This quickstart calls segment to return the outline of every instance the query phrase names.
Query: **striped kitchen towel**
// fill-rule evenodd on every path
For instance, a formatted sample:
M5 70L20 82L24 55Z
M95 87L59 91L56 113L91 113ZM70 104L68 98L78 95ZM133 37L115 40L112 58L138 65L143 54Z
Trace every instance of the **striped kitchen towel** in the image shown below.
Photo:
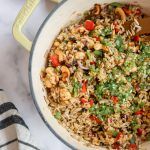
M30 133L28 127L24 121L19 114L17 109L13 103L9 102L3 90L0 89L0 150L38 150L40 149L36 147L30 136Z

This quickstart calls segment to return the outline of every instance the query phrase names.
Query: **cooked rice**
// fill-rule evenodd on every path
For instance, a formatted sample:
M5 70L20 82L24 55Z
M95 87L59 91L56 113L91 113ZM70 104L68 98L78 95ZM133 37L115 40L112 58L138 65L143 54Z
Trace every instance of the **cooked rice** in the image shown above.
M103 146L109 149L138 149L141 144L150 139L150 99L149 95L150 85L150 79L149 75L150 71L150 42L143 41L146 35L139 36L135 36L137 32L141 30L141 28L137 20L144 16L139 6L125 4L114 3L103 6L97 4L90 10L85 13L83 19L62 29L62 30L55 40L54 43L49 52L48 60L48 64L45 69L43 78L43 82L47 90L49 105L52 113L61 125L67 129L73 137L83 142L89 146ZM123 25L123 21L119 14L115 12L116 6L122 9L126 16L126 21L133 21L130 31L126 31ZM86 24L86 20L90 21L90 29ZM94 29L92 26L94 22Z

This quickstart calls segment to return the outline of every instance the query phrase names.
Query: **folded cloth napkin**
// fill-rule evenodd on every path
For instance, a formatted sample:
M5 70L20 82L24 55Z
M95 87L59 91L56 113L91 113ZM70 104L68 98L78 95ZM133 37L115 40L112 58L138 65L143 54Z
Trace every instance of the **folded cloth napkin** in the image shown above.
M28 127L24 121L19 114L17 109L13 103L9 102L3 90L0 89L0 150L39 150L35 144L32 140L30 136L30 133Z

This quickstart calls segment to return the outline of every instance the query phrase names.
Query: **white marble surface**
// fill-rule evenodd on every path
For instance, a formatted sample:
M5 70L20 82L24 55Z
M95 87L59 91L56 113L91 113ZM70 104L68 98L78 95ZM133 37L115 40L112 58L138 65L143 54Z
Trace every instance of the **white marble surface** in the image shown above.
M0 0L0 88L4 88L10 98L10 99L17 107L20 113L29 127L33 138L38 143L40 150L68 150L70 149L60 141L50 132L41 119L33 103L30 92L28 81L28 67L29 53L19 44L15 41L12 35L12 27L14 20L23 4L26 0ZM56 5L48 0L41 0L41 3L32 16L25 27L24 32L32 39L33 39L40 25L51 10Z

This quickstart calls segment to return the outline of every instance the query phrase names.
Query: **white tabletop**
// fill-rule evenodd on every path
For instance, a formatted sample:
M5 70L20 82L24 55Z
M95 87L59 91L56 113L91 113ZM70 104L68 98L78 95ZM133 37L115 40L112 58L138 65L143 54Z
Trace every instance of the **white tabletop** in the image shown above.
M12 35L12 27L14 20L23 4L26 0L0 0L0 88L3 88L7 92L10 99L17 107L20 113L24 119L29 128L31 132L32 136L39 146L40 150L68 150L70 149L66 146L53 135L45 125L41 119L33 103L30 92L28 81L28 67L29 53L19 44L15 41ZM51 9L55 7L55 4L50 2L47 0L42 0L39 6L35 12L29 20L24 30L27 35L32 39L33 39L39 27L45 18L51 10Z

